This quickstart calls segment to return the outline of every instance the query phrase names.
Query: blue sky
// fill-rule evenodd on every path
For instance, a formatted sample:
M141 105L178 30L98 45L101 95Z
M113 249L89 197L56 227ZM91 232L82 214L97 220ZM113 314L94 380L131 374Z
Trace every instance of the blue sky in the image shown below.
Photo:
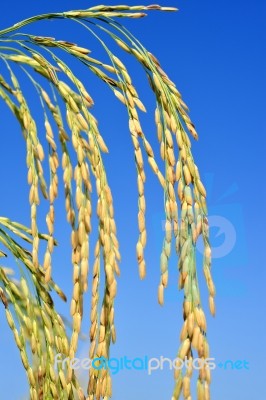
M212 399L219 400L266 398L264 378L265 283L265 190L264 178L266 142L265 105L266 82L265 31L266 4L262 1L217 1L193 2L188 0L176 2L161 1L161 5L177 5L180 11L176 13L150 13L146 19L123 22L159 60L169 76L177 85L190 109L190 115L198 130L200 140L193 143L193 152L203 180L207 187L209 212L212 223L211 238L216 257L213 261L213 273L217 289L217 316L213 320L207 311L208 335L212 356L219 362L245 360L249 363L249 369L233 370L216 369L213 374ZM157 286L159 279L159 259L163 237L163 196L155 177L147 170L147 213L148 243L146 252L147 279L139 282L135 257L135 245L137 238L137 193L133 150L127 127L127 119L122 105L114 100L112 94L87 71L75 64L76 71L82 75L95 101L95 114L100 122L100 128L109 148L109 155L104 157L113 192L122 259L116 307L117 344L112 349L112 357L175 357L179 344L182 296L176 290L177 272L177 261L174 254L170 262L170 281L163 309L157 303ZM1 102L1 150L0 167L2 172L0 190L1 214L29 224L28 191L26 181L25 148L19 129ZM114 400L151 398L155 400L170 399L173 385L172 371L155 371L150 377L145 371L122 371L114 376ZM0 309L1 333L1 374L0 399L22 400L27 392L23 369L18 364L18 356L3 323L3 313ZM73 1L37 2L30 0L19 1L1 3L1 29L33 14L77 8L86 8L90 1ZM90 48L97 54L103 54L94 41L74 25L59 21L40 24L24 30L77 42ZM141 68L125 55L131 75L148 112L142 119L148 139L156 148L157 142L153 121L154 103ZM71 278L71 266L68 252L59 248L55 254L54 275L61 285L69 294ZM57 235L62 246L69 244L64 212L58 209ZM204 305L207 301L205 283L200 275ZM86 354L88 343L82 342L79 351L80 356ZM198 251L198 267L201 272L200 245ZM68 307L59 305L61 311L68 315ZM138 3L130 0L131 5Z

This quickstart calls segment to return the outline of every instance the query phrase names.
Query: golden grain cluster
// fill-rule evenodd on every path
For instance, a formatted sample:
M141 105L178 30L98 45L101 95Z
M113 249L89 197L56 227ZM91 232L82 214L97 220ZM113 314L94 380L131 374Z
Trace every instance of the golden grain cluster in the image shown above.
M160 276L158 288L158 302L162 306L169 276L168 263L173 245L178 256L179 288L184 291L183 313L184 321L180 336L181 342L177 356L190 361L185 371L176 370L172 400L192 398L190 386L193 371L192 363L195 352L203 361L210 356L206 333L206 319L201 303L196 264L196 243L201 234L204 242L203 268L209 292L210 313L215 314L214 298L215 290L211 275L211 254L206 203L206 192L192 154L192 148L188 133L197 140L197 132L187 113L187 108L174 84L162 69L158 60L149 52L121 25L116 24L114 18L141 18L149 10L173 11L172 7L148 6L96 6L89 9L42 15L26 20L0 32L0 55L4 72L0 77L0 96L13 113L21 127L26 146L31 224L30 228L5 218L0 218L0 242L20 263L20 281L16 280L8 268L0 267L0 298L5 308L7 322L13 333L28 379L31 400L68 399L107 400L112 396L111 377L108 370L90 367L87 392L83 391L71 366L54 368L55 355L60 353L71 359L75 357L81 333L83 315L90 308L84 301L84 293L91 289L89 358L110 357L110 345L116 341L114 311L120 256L115 220L113 199L102 157L108 150L92 111L94 102L86 87L58 54L64 52L80 61L110 88L117 99L126 107L135 158L138 195L138 237L136 251L140 279L146 275L144 250L147 242L144 162L145 157L163 189L165 212L165 233L160 260ZM70 308L72 323L71 335L67 334L66 326L55 308L50 292L54 291L65 301L65 296L52 278L53 254L56 243L54 236L56 205L60 183L64 190L66 217L71 229L70 241L72 250L73 286ZM142 65L156 100L155 123L162 161L156 159L152 145L142 127L139 113L146 111L125 65L94 32L90 21ZM68 19L83 26L88 35L93 34L106 51L110 63L91 57L90 50L71 42L27 34L16 36L22 27L42 19ZM38 93L43 114L43 125L38 127L13 64L19 65ZM210 400L210 370L205 366L199 370L197 385L197 400ZM97 196L97 242L93 250L94 264L89 266L93 208L92 194L94 190ZM40 234L38 227L38 210L43 199L49 204L46 218L47 234ZM101 262L104 273L104 294L100 292ZM40 257L40 242L46 242L44 258ZM92 277L92 286L88 287L89 272ZM45 131L45 142L39 133ZM47 164L49 169L49 176L44 172ZM5 258L5 254L1 249L0 256ZM25 247L28 242L31 246L30 250ZM59 173L62 169L62 183Z

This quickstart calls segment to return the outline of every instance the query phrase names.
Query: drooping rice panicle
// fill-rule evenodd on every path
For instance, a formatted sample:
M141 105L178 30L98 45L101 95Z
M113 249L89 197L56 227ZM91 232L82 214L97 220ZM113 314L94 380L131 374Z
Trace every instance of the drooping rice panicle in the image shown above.
M91 110L94 103L83 83L57 54L58 50L80 61L112 90L114 95L126 106L137 171L139 236L136 248L140 277L144 278L146 272L144 252L146 241L145 211L146 207L144 191L145 175L143 154L146 153L148 162L164 190L165 222L165 234L160 263L161 274L158 292L159 303L163 304L164 290L168 282L168 265L173 238L178 256L179 288L184 290L183 316L184 322L180 337L181 341L178 357L190 360L185 372L175 370L175 386L172 399L191 399L191 380L194 348L202 360L210 357L206 334L206 319L201 304L197 274L195 250L198 237L202 234L204 245L204 272L209 292L210 313L215 314L215 289L211 275L211 254L206 203L206 193L193 157L188 132L197 140L197 132L187 113L187 108L174 84L165 73L156 57L150 53L120 24L114 18L142 18L148 10L174 11L170 6L95 6L90 9L39 15L0 31L0 57L9 71L11 83L0 74L0 95L19 122L26 142L28 175L30 187L31 229L0 217L0 243L24 265L35 289L31 304L27 298L31 288L22 275L19 286L1 273L0 299L7 311L10 326L13 331L30 384L30 398L78 398L84 400L85 396L68 362L65 368L52 369L56 351L73 358L77 352L84 310L83 297L88 288L89 259L92 207L92 191L95 185L97 200L98 234L93 272L91 309L90 358L109 357L111 341L115 342L114 309L120 258L112 195L108 182L102 155L108 150ZM73 276L73 289L70 309L73 320L71 336L67 337L65 326L55 310L50 291L54 290L64 299L64 295L52 278L52 255L55 243L54 234L55 199L58 195L59 175L59 156L62 161L66 213L71 229ZM107 34L126 52L136 58L143 67L156 98L155 122L164 172L160 167L148 136L143 130L138 110L146 111L125 65L106 45L98 31ZM18 33L20 28L37 21L60 18L71 20L80 25L103 45L111 64L91 57L88 47L55 38ZM10 64L19 65L33 83L41 100L44 116L45 136L49 151L41 146L41 130L37 125L18 75ZM112 393L110 371L90 368L87 400L109 399ZM48 235L39 234L37 222L37 207L40 203L39 188L50 204L46 219ZM197 387L198 399L209 399L210 369L202 368L199 372ZM26 346L27 340L39 366L33 370L27 359ZM104 280L104 295L100 300L99 281L101 256L103 260ZM43 266L39 260L38 253L41 239L47 241ZM46 189L46 179L43 167L46 153L50 173L49 190ZM19 245L7 231L33 246L31 251ZM17 326L9 312L9 302L14 306ZM35 80L39 75L45 83L41 85ZM47 82L51 85L52 97L47 87ZM38 320L39 327L31 321ZM65 114L68 128L65 128ZM0 256L6 255L1 249Z
M182 249L184 254L189 247L188 240L192 243L195 251L195 246L198 236L193 213L193 205L192 192L190 186L193 186L194 195L200 205L201 211L204 216L205 225L204 238L205 251L204 258L204 271L210 292L210 303L211 311L214 315L214 303L213 299L215 291L210 274L210 249L208 237L205 199L206 193L201 181L191 153L191 144L181 122L183 120L192 136L197 139L197 133L186 112L186 107L174 85L162 70L156 59L144 50L142 46L137 46L131 36L129 37L126 31L125 35L136 48L132 49L127 45L124 46L125 51L130 52L141 62L147 71L148 76L151 86L155 93L160 107L157 107L156 116L157 131L161 145L161 156L166 162L166 171L168 171L167 167L171 164L172 153L166 150L166 146L171 148L171 140L168 130L171 130L176 137L180 153L180 160L177 165L177 174L181 176L174 179L178 182L178 194L181 205L180 233L178 236L177 221L177 208L173 207L173 215L176 239L176 249L181 258ZM202 316L203 312L200 306L197 277L194 272L192 276L188 275L185 279L180 275L180 281L181 287L184 287L186 278L184 308L192 310L188 313L198 314L198 309ZM179 376L176 382L176 391L175 398L179 398L181 391L182 381ZM158 299L161 304L163 301L163 287L162 280L159 286ZM163 251L163 272L166 272L167 259ZM161 123L160 110L163 110L162 114L165 122L165 126ZM201 327L202 335L206 336L206 327ZM202 372L200 378L204 385L204 372ZM206 356L206 354L200 350L198 345L199 354ZM184 277L188 273L180 268ZM169 212L169 207L166 207L166 217ZM163 139L167 135L170 139L170 141ZM172 229L166 218L168 228ZM207 343L205 337L202 343ZM119 25L118 30L123 31ZM172 172L168 176L172 178ZM185 318L189 317L185 313ZM168 239L170 244L170 240L169 234ZM174 200L172 204L176 203Z

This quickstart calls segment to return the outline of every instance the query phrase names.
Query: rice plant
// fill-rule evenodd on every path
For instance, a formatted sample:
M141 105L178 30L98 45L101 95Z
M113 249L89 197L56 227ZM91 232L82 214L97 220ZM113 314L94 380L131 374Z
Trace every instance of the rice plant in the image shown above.
M158 291L158 301L161 306L164 302L164 292L168 282L168 262L173 246L178 256L179 288L184 291L183 311L184 323L181 331L178 357L189 360L187 370L175 370L172 400L183 398L191 399L190 381L194 354L203 360L209 357L209 348L206 335L206 318L201 305L195 255L197 239L202 235L204 243L203 269L209 293L210 312L215 315L214 297L215 290L211 274L211 259L206 202L206 192L193 156L190 137L197 140L198 136L187 112L187 107L175 85L163 70L158 60L119 22L121 18L142 18L149 11L176 11L172 7L148 6L100 6L85 9L35 16L0 31L0 97L12 112L19 125L25 141L29 191L31 226L27 227L6 217L0 217L0 255L4 261L7 255L17 260L19 280L13 277L13 270L0 266L0 297L5 309L7 324L12 333L28 379L30 400L69 399L106 400L112 397L111 377L108 369L89 368L87 391L83 390L69 361L63 366L54 367L55 354L61 353L71 360L76 355L83 317L88 308L83 299L85 292L91 292L90 359L110 358L111 343L116 341L114 311L120 260L119 241L117 236L112 193L102 155L108 150L93 112L94 101L81 79L68 64L66 58L70 56L82 63L93 74L107 85L114 95L114 101L118 100L124 104L135 157L138 198L138 221L139 237L135 247L140 278L145 278L146 268L144 253L147 237L145 221L145 181L144 158L158 179L165 205L165 237L162 245ZM64 294L52 277L53 253L57 242L54 236L54 226L56 215L56 200L61 186L64 190L66 218L71 228L71 244L73 272L73 290L69 306L72 318L71 335L68 334L65 322L56 310L52 297L53 292L66 301ZM116 53L118 47L138 61L147 78L156 101L155 126L164 167L160 168L152 147L142 127L140 113L146 111L126 67ZM89 49L68 41L25 33L26 26L50 19L66 19L82 27L87 38L95 37L108 55L109 64L93 57ZM21 73L30 81L39 98L39 111L43 121L42 127L35 119L21 83ZM202 400L210 399L210 369L200 368L197 383L197 399ZM49 205L46 217L47 233L40 232L37 221L38 212L45 203ZM90 249L93 213L97 214L97 239L95 249ZM99 278L101 263L103 263L105 288L102 297L99 289ZM93 190L97 195L97 206L94 210L91 199ZM89 253L94 253L94 264L89 268ZM45 244L45 255L41 258L40 251L41 242ZM88 288L88 274L92 275L92 285ZM108 46L102 38L103 34L109 36ZM39 134L45 129L45 139ZM62 180L59 172L62 167ZM19 66L22 72L16 72ZM49 174L44 173L49 167Z

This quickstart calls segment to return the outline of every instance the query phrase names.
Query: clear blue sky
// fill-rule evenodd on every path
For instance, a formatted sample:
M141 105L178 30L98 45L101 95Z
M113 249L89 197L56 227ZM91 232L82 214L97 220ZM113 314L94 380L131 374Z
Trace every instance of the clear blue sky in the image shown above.
M181 92L199 133L200 141L193 144L193 151L208 191L208 202L211 221L211 241L217 257L213 260L213 273L217 288L217 315L213 321L208 312L208 334L212 355L218 362L242 360L249 362L249 370L224 370L218 367L213 375L212 399L219 400L266 398L264 371L265 341L265 205L265 157L266 145L265 102L266 84L265 29L266 5L264 1L211 1L199 2L187 0L176 2L161 1L161 5L178 5L179 13L152 13L144 20L123 21L146 47L159 58L163 67ZM162 240L163 196L155 177L147 172L147 209L148 241L146 256L148 273L145 281L139 282L135 257L135 245L137 237L137 195L133 152L125 114L122 106L116 102L103 84L96 85L89 72L82 69L83 78L95 100L95 112L110 151L105 160L114 195L116 216L121 246L122 259L116 307L117 343L112 350L112 356L144 357L175 357L179 344L182 296L176 292L177 268L174 254L170 264L170 283L163 309L157 303L157 286L159 279L159 258ZM25 147L18 128L1 102L1 145L0 156L1 181L0 190L1 214L29 224L28 191L26 182ZM170 399L173 385L172 372L165 370L149 376L143 371L121 372L114 377L114 400L151 399L155 400ZM0 308L1 328L0 399L22 400L27 392L24 371L18 364L18 356L4 325L3 312ZM1 29L29 16L46 12L89 7L90 1L14 1L1 3ZM153 121L154 102L140 67L125 57L143 102L147 105L148 113L143 120L148 138L156 148L157 142ZM58 22L40 23L30 31L63 39L72 39L98 52L96 43L79 30L74 33L75 25ZM57 249L54 265L55 277L68 294L70 289L71 267L67 252ZM64 212L58 210L57 234L62 245L68 245ZM204 301L207 300L204 280L200 278ZM86 341L80 345L80 354L84 355L87 347ZM67 315L67 307L59 307ZM108 5L120 2L108 1Z

